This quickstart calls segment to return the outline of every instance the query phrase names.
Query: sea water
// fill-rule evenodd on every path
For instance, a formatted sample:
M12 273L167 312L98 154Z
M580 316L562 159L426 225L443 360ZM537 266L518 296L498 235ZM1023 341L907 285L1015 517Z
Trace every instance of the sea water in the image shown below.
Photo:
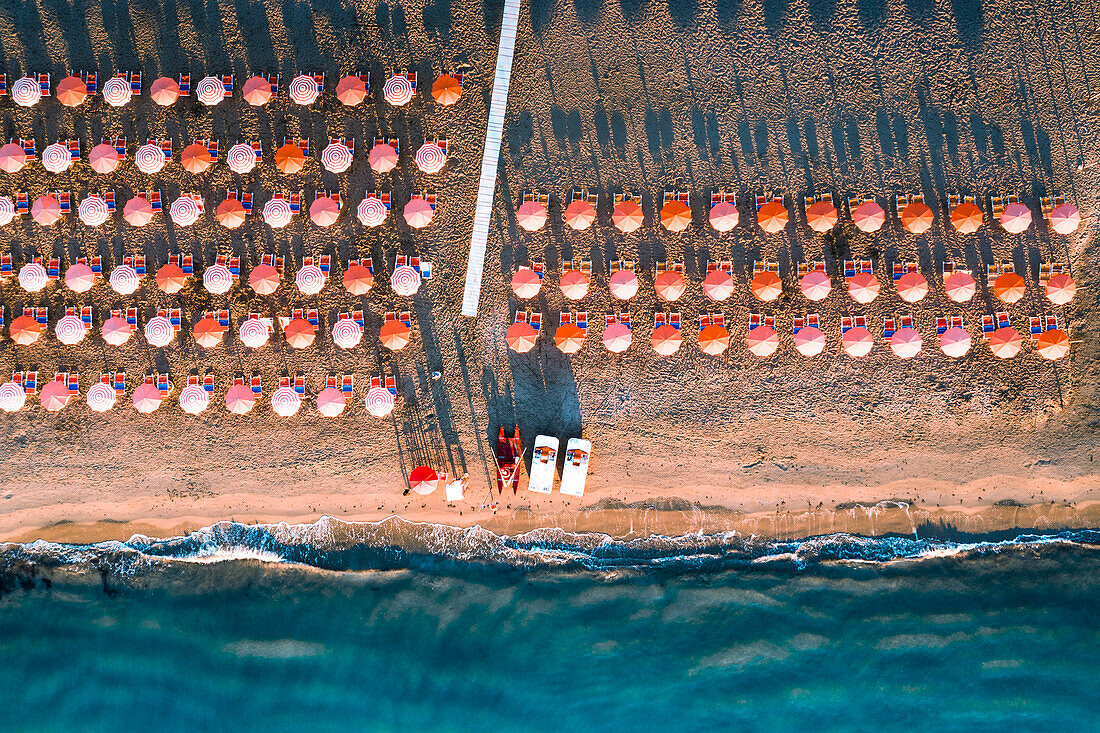
M962 545L928 540L834 536L781 543L732 535L657 537L621 543L603 535L540 531L508 538L483 531L403 522L351 525L328 519L310 526L247 526L225 523L181 538L79 546L39 543L0 546L0 729L7 731L82 730L385 730L389 731L672 730L1097 730L1100 711L1097 654L1100 649L1100 533L1084 531Z

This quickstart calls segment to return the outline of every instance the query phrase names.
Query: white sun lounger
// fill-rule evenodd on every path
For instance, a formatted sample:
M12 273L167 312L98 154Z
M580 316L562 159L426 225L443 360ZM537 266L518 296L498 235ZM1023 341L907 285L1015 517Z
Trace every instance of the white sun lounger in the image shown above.
M571 438L567 445L565 464L561 477L560 490L562 494L579 497L583 496L588 470L589 459L591 448L591 442L587 440L578 438Z
M555 476L559 442L556 437L540 435L536 437L528 485L530 491L545 494L550 494L552 490Z

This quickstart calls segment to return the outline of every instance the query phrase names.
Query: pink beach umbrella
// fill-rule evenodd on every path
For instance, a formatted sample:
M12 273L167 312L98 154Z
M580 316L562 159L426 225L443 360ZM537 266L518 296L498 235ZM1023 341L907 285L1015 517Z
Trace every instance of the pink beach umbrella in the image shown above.
M340 211L340 206L334 198L330 196L321 196L316 198L310 206L309 210L311 221L315 224L322 227L329 227L337 221Z
M395 268L395 269L390 279L391 285L395 293L406 297L414 295L418 290L421 284L421 276L414 267L406 265Z
M65 272L65 283L68 288L74 292L87 292L94 285L95 277L94 273L88 265L79 262L70 266Z
M536 297L540 291L542 281L538 274L530 267L520 266L512 277L511 286L513 293L519 298L524 299L528 299Z
M417 196L413 196L404 208L403 215L409 226L419 229L425 227L431 222L434 215L434 210L430 204L424 198Z
M940 337L941 350L946 355L953 358L960 358L969 352L971 345L971 340L970 335L965 329L957 327L953 327L946 330Z
M390 104L396 106L402 106L408 103L413 98L414 90L410 81L404 74L395 74L386 81L383 87L383 97Z
M877 203L873 201L867 201L857 206L852 213L854 222L857 228L864 232L871 233L878 231L885 224L885 213L882 207Z
M921 335L917 330L909 327L905 327L895 331L890 338L890 343L891 349L895 356L902 359L907 359L916 356L921 350L923 342Z
M201 413L207 409L210 399L209 393L201 386L196 384L192 384L184 387L179 396L179 401L181 408L185 412L192 415L196 415Z
M735 289L735 285L732 276L724 270L717 269L708 272L702 283L704 294L713 301L719 302L727 300L733 293Z
M976 284L973 278L969 273L962 271L955 271L946 276L944 280L944 288L947 295L951 300L960 303L968 302L976 294Z
M723 232L727 232L736 227L739 222L739 213L737 207L731 202L722 201L715 204L711 207L709 214L709 220L711 225L716 231Z
M106 412L113 408L117 400L117 394L112 385L101 381L96 383L91 386L85 395L85 400L88 406L92 411L100 413Z
M57 222L61 216L61 209L60 204L54 196L46 194L35 199L32 205L31 214L35 222L42 226L51 226Z
M21 267L18 274L18 282L23 289L28 292L38 292L44 289L48 282L48 274L45 268L39 262L29 262Z
M152 143L147 143L138 147L135 153L135 165L141 172L152 175L161 171L167 163L167 159L164 152L160 146Z
M87 328L79 316L73 315L67 315L59 319L55 326L55 335L60 342L67 345L74 345L82 341L85 337L87 333Z
M382 225L387 217L388 211L384 203L380 198L370 195L363 199L359 204L357 208L357 217L364 226L375 227Z
M366 409L368 413L375 417L382 418L392 413L395 401L394 396L386 389L379 387L372 387L367 393L364 400Z
M69 402L72 396L65 382L57 380L51 380L42 386L39 394L41 406L48 411L57 412L64 408Z
M580 300L586 296L589 288L589 278L585 273L578 270L569 269L564 272L559 282L559 286L564 296L570 300Z
M246 174L252 171L256 164L256 151L248 143L236 143L227 150L227 164L231 171L238 174Z
M27 157L26 152L22 145L14 142L0 146L0 170L9 173L14 173L18 172L23 168L27 161Z
M270 295L276 291L281 281L281 276L279 270L271 265L262 263L253 268L249 274L249 286L259 295Z
M121 159L121 157L116 149L113 145L106 143L100 143L92 148L89 154L89 164L93 171L99 174L107 174L113 172L117 167Z
M1057 273L1051 277L1045 286L1044 291L1047 298L1056 305L1064 305L1072 300L1076 292L1076 285L1073 279L1069 274L1063 273Z
M437 173L443 169L446 163L447 157L446 153L440 145L435 142L430 141L424 143L418 150L415 157L415 161L418 168L423 172L429 174L433 174Z
M831 279L826 273L819 270L811 270L801 277L800 284L800 289L803 294L808 300L815 301L819 301L828 296L831 290Z
M1021 233L1027 229L1032 223L1032 212L1026 205L1019 203L1011 203L1006 206L1001 215L1000 220L1002 226L1008 233Z
M101 327L101 334L105 342L113 346L120 346L126 343L132 335L135 327L128 323L124 318L116 316L112 316L105 321Z
M618 270L611 275L609 282L609 288L612 296L620 300L628 300L637 294L639 286L638 280L634 272L627 270Z
M320 94L319 86L316 80L312 76L304 74L299 74L292 79L289 86L289 95L292 101L300 105L309 105L316 101Z
M1060 234L1067 235L1076 232L1080 224L1081 220L1080 213L1076 206L1071 203L1065 203L1051 210L1050 219L1050 223L1055 232Z
M596 218L596 212L593 206L587 201L583 199L574 199L566 208L564 212L564 217L570 228L576 231L580 231L589 228Z
M398 153L393 147L385 143L378 143L373 146L368 154L368 162L373 171L380 174L390 172L397 166L398 160Z
M133 267L124 264L114 268L109 277L109 282L112 289L117 293L121 295L129 295L135 292L140 285L141 277Z
M855 302L865 304L872 302L880 291L880 285L877 279L872 273L860 272L847 279L847 284L850 295Z
M128 200L123 209L123 218L129 225L137 227L145 226L151 222L155 212L151 203L144 196L136 196Z
M262 76L252 76L244 82L242 89L242 95L246 102L251 106L261 106L269 102L273 96L271 83Z
M613 353L621 353L629 348L632 342L632 332L629 326L620 322L615 322L606 326L602 337L602 341L605 347Z
M842 346L844 350L849 356L857 358L864 357L872 350L874 343L873 336L867 329L860 327L853 327L844 332L842 339Z
M683 295L686 290L686 284L682 275L678 272L668 270L656 276L654 284L658 297L667 302L673 302L679 299Z
M542 228L547 219L547 211L545 206L541 202L535 201L525 201L519 208L516 213L518 223L526 231L533 232Z
M778 347L778 337L774 329L766 325L761 325L751 329L746 336L746 347L749 352L758 357L767 357L775 353Z
M326 387L317 395L317 405L318 411L322 416L332 418L341 414L346 404L346 399L340 390L332 387Z
M292 387L280 387L271 395L271 405L273 412L283 417L291 417L299 411L301 404L301 397Z
M353 160L353 153L351 148L344 143L339 141L333 141L321 152L321 162L323 167L330 172L339 174L346 171L351 167Z
M795 348L804 356L811 357L818 355L823 351L826 345L826 338L823 332L816 327L810 326L801 327L794 335Z
M225 404L228 411L233 414L246 414L252 409L256 401L256 395L249 387L243 384L234 384L228 390L225 397Z
M25 405L26 399L26 391L21 385L13 381L0 384L0 408L6 412L15 412L21 409Z
M155 411L160 407L163 398L161 393L154 384L146 383L142 383L135 390L132 396L132 402L136 410L143 414L149 414Z
M367 97L367 89L364 81L359 75L350 75L341 78L336 87L336 95L340 102L346 106L356 106L362 103Z
M918 272L906 272L897 280L895 286L900 298L906 302L911 303L919 302L928 294L928 284L926 279Z

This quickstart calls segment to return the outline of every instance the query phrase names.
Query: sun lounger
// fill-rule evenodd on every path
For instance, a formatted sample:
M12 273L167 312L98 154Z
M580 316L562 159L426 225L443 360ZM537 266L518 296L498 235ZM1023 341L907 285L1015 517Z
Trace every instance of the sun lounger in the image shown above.
M551 494L555 477L559 440L555 437L539 435L535 441L530 474L529 473L528 489L533 492L545 494Z
M560 492L565 495L579 497L583 496L587 477L589 460L591 448L591 442L587 440L578 438L572 438L568 441L565 462L565 466L562 473L560 485Z

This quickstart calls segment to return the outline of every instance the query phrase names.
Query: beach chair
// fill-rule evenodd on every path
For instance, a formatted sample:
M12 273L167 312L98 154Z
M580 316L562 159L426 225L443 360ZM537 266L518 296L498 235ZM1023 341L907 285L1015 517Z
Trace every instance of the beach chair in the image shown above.
M1008 312L1004 311L995 312L996 328L1005 328L1010 326L1010 320Z
M67 191L57 191L53 193L60 206L61 214L70 214L72 210L71 201L71 194Z
M559 442L557 438L552 436L538 435L535 440L532 457L531 469L529 473L528 490L537 493L550 495L552 491L555 474Z
M750 313L749 316L749 327L748 325L750 331L762 325L763 325L763 318L762 314L756 313Z
M171 382L168 373L164 372L157 372L147 376L145 381L150 384L154 384L163 398L168 397L173 390Z
M262 380L261 375L257 372L254 371L249 381L249 386L252 392L257 395L262 395L263 392L262 387Z
M385 375L385 387L388 392L392 395L397 396L396 380L393 375Z
M577 497L583 496L587 476L591 450L591 442L580 438L572 438L568 441L565 459L565 465L563 470L559 489L561 494Z
M7 96L8 92L7 74L0 74L0 96Z
M632 328L631 319L631 312L620 312L618 315L618 321L623 324L627 326L628 328Z
M50 258L46 266L47 274L49 280L57 280L60 276L60 262L59 258Z
M936 331L937 335L941 335L948 330L949 326L949 321L948 317L944 316L936 316Z
M23 216L30 214L30 207L29 194L26 192L17 192L15 195L15 199L16 211L18 215Z
M51 96L50 91L50 73L38 73L37 77L42 97L47 97Z
M12 254L9 253L0 255L0 278L6 278L11 277L14 273L12 258Z
M886 338L891 338L898 329L897 324L897 318L893 316L884 318L883 335Z
M1042 319L1039 317L1031 316L1029 319L1029 330L1031 335L1034 336L1041 334L1043 330L1042 323Z
M345 394L352 394L354 391L354 374L340 374L340 391Z
M1044 331L1054 330L1060 328L1058 316L1052 314L1044 316Z
M668 324L667 315L663 312L658 312L654 314L654 327L655 329Z
M1002 194L992 194L988 196L990 211L994 219L995 220L999 220L1004 210L1007 203L1006 197Z
M80 160L80 147L79 140L66 140L65 144L69 152L70 161L75 162Z
M1054 209L1064 204L1065 200L1064 196L1056 193L1055 195L1042 197L1040 201L1041 205L1041 211L1044 218L1049 219Z
M541 312L532 312L530 319L530 324L535 331L538 332L541 330L541 324L542 316Z
M989 334L993 333L996 329L995 319L993 314L983 314L981 324L982 332L983 336L988 338Z

